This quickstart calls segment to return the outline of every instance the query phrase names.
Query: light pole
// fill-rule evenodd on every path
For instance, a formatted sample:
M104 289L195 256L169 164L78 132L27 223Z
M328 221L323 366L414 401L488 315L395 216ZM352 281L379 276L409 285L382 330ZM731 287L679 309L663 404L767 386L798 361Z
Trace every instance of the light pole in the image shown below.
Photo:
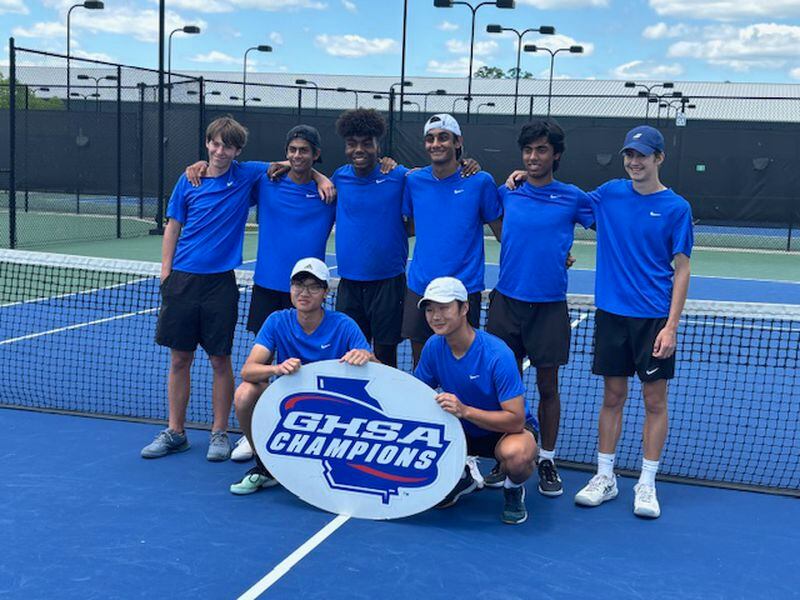
M551 108L552 90L554 71L554 65L555 55L561 52L567 52L577 54L584 53L584 48L580 45L575 45L554 50L545 47L533 45L525 45L524 50L527 52L533 52L544 51L550 54L550 68L548 94L547 116L549 117L551 113Z
M504 27L498 24L491 24L486 27L487 33L493 33L498 34L504 31L510 31L516 34L518 38L516 63L515 80L514 111L514 121L516 120L517 114L517 106L519 85L520 73L520 63L523 37L528 33L535 32L545 35L553 35L556 31L554 27L550 26L541 26L537 28L530 28L520 31L514 28Z
M410 106L412 105L416 106L416 107L418 114L421 110L420 104L418 102L409 100L405 100L401 103L404 105Z
M296 79L294 84L304 86L309 85L315 87L315 115L319 114L318 113L319 86L314 82L309 80L303 79Z
M200 34L200 27L192 25L187 25L180 28L177 28L170 32L168 39L168 66L167 70L168 74L168 103L171 104L171 93L172 89L171 78L171 49L172 37L174 33L181 32L188 34Z
M474 6L468 2L463 1L445 0L434 0L434 7L441 8L450 8L456 5L463 5L468 7L472 11L471 27L470 50L468 73L468 88L466 98L469 98L467 106L467 120L469 120L470 110L470 105L472 97L472 75L474 51L475 23L477 10L483 6L489 5L493 5L501 9L515 9L515 0L503 0L487 1L481 2Z
M337 87L336 90L337 92L348 93L346 92L354 93L355 97L355 108L358 108L358 93L357 91L342 87Z
M426 93L424 97L424 107L423 112L427 113L427 103L429 95L433 94L434 95L446 95L446 90L442 89L438 89L427 92Z
M468 109L472 98L468 96L463 96L465 97L459 97L454 100L453 103L451 112L455 114L456 103L460 100L466 101Z
M404 80L391 84L389 91L390 98L393 97L396 92L394 90L395 86L400 86L400 92L401 98L400 111L401 119L403 111L402 104L402 100L404 88L409 87L413 87L413 82Z
M117 81L117 77L113 75L107 75L99 77L96 77L84 74L80 74L76 76L78 80L94 80L96 88L95 94L90 95L96 98L96 111L99 112L99 82L103 80L113 81Z
M479 116L481 107L488 107L492 108L496 106L495 102L488 102L486 103L482 103L478 105L476 112L477 116L478 114Z
M246 109L246 83L247 61L247 56L250 51L255 50L262 52L272 52L272 47L268 45L258 45L247 49L244 54L243 65L243 90L242 97L243 109Z
M97 0L85 0L84 2L72 5L67 11L66 29L67 63L67 104L69 109L70 87L70 59L71 55L70 32L70 19L72 10L76 8L81 7L91 10L102 10L104 7L104 2Z
M650 103L649 98L653 89L660 87L664 89L670 89L674 88L674 82L666 82L650 85L643 84L632 81L628 81L624 83L624 88L634 89L638 87L644 88L637 95L640 97L648 98L646 105L646 115L645 120L649 120L649 105Z

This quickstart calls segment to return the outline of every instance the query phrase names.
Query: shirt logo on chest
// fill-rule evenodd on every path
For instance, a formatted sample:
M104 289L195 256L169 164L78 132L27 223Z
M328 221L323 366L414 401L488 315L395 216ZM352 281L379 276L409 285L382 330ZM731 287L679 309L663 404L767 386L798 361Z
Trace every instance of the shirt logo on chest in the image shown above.
M375 182L376 184L380 184L386 181L386 179L376 179Z
M455 194L460 194L464 192L466 190L462 189L456 189L452 192Z
M329 348L331 345L331 343L327 343L329 344L323 344L319 347L324 350L325 349Z
M319 197L315 194L312 194L306 193L305 197L308 198L316 198Z
M469 375L469 379L472 380L474 380L480 377L480 375L478 374L474 375Z
M649 213L651 217L660 217L661 215L662 214L654 211L650 211L650 213Z

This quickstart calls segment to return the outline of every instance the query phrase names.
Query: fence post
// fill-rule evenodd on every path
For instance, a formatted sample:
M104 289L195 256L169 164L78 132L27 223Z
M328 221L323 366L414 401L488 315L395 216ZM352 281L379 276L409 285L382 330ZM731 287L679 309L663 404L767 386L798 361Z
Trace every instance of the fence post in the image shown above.
M16 71L15 41L12 36L9 40L9 153L10 168L9 179L9 248L14 249L16 245L16 166L15 162L16 156Z
M116 151L117 155L116 168L116 180L117 196L116 203L117 207L116 222L116 236L119 240L122 236L122 223L121 219L122 203L122 83L121 66L117 65L117 106L116 129Z
M389 93L388 132L388 155L393 155L393 141L394 119L394 115L395 93L394 88L390 88Z
M529 99L529 109L528 120L530 121L532 120L533 110L534 100L534 96L532 93Z
M298 102L297 106L298 114L298 123L301 119L302 111L302 87L298 87L297 91L298 93Z
M138 162L139 204L139 217L141 220L144 216L144 107L146 82L140 82L136 85L139 89L139 151Z
M198 160L202 160L206 158L205 151L205 124L206 120L205 111L205 84L204 77L199 77L199 108L198 153Z

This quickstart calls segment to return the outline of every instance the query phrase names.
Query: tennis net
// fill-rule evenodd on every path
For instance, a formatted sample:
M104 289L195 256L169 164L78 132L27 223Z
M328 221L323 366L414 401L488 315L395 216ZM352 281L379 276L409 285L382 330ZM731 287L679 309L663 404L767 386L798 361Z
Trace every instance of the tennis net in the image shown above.
M0 363L5 383L0 388L0 405L131 419L164 420L168 416L165 392L170 351L154 344L154 333L159 304L159 264L6 250L0 250ZM774 304L688 302L681 325L677 374L670 386L670 432L661 463L660 474L696 481L800 495L800 307ZM591 296L569 296L573 333L570 363L562 369L560 379L562 410L557 457L572 464L589 465L596 461L597 418L602 392L602 379L591 375L594 312ZM640 464L643 411L639 382L633 378L625 412L623 434L617 452L617 466L624 470L637 470ZM203 425L211 423L210 368L200 350L193 366L193 386L187 421ZM236 271L242 293L233 359L235 371L240 368L254 339L244 326L252 284L252 271ZM536 407L538 400L533 369L525 370L527 398ZM400 369L411 369L410 348L405 341L399 352ZM335 288L328 301L334 302Z

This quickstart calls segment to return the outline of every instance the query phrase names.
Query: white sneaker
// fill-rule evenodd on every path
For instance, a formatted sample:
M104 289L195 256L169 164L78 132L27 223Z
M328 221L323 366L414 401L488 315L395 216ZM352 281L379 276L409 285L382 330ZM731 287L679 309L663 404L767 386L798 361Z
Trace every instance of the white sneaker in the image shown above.
M634 486L635 497L634 502L634 514L641 517L652 518L658 518L660 515L660 506L657 498L655 486L647 484L639 483Z
M253 450L244 434L237 442L231 454L231 460L239 462L243 462L252 459L253 455Z
M466 466L477 485L477 489L482 489L485 485L484 477L480 471L478 465L478 458L473 456L467 456L466 462Z
M618 494L618 490L616 482L616 476L608 477L610 476L597 474L591 478L588 484L577 493L575 497L575 503L579 505L592 507L597 506L606 501L616 498Z

